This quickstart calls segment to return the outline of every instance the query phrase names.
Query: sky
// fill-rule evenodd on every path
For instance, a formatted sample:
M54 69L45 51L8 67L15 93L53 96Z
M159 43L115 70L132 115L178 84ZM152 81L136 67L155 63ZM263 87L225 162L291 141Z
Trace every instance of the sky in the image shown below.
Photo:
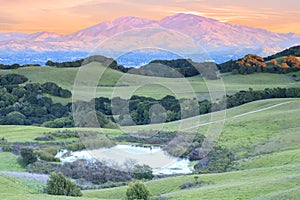
M262 28L276 32L285 33L292 32L300 34L300 0L247 0L249 1L241 0L8 0L0 0L0 32L24 32L29 33L43 31L55 32L62 34L69 34L104 21L113 20L122 16L134 16L157 20L178 13L190 13L212 18L225 22Z

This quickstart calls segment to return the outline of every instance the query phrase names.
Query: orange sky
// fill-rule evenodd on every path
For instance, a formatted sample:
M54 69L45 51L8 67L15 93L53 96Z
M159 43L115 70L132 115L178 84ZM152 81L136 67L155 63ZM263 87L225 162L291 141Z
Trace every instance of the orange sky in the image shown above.
M106 20L112 20L121 16L129 16L145 17L151 19L160 19L166 16L181 12L193 13L204 16L218 19L225 22L233 23L263 28L277 32L291 32L300 33L300 0L254 0L250 1L236 0L138 0L44 0L0 0L1 13L0 14L0 32L8 32L12 31L25 32L51 31L63 34L71 33Z

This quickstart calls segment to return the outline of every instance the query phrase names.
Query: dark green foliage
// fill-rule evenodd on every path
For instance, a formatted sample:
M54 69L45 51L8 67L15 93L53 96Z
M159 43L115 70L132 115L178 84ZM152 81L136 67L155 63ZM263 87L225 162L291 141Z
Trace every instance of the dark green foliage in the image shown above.
M187 182L183 183L180 187L181 189L185 189L197 186L197 184L195 183L190 182Z
M188 189L188 188L207 185L212 183L211 181L207 182L205 181L199 180L199 177L197 176L194 177L195 181L193 182L187 182L183 183L180 187L182 189Z
M149 64L142 66L138 69L130 70L129 73L151 76L166 77L174 78L195 76L201 74L204 78L209 79L216 79L218 78L216 72L217 69L215 63L210 62L200 63L193 62L192 60L188 59L177 59L175 60L155 60L150 62Z
M81 178L96 184L105 183L110 181L111 182L123 182L130 181L132 178L128 173L120 169L120 170L113 168L109 167L109 165L104 162L96 160L78 160L72 163L65 163L61 166L60 170L65 176L70 177L74 179L81 179Z
M68 144L66 147L66 149L70 151L75 151L84 150L86 148L84 144L85 143L79 142L74 142L76 143Z
M91 103L95 103L95 109L106 115L112 115L111 106L111 100L107 98L103 97L99 97L101 98L95 98L93 102L92 100Z
M4 75L0 75L0 86L15 85L21 84L27 82L28 80L25 76L17 74L6 74Z
M30 173L47 174L49 174L53 172L57 171L60 165L59 163L52 163L40 160L28 165L26 168L26 171Z
M22 113L15 111L14 111L10 113L6 116L6 119L4 123L4 124L8 124L8 125L12 124L17 125L24 125L25 120L26 118Z
M213 150L203 159L207 159L207 163L203 164L200 160L199 163L194 167L201 173L219 173L229 171L231 168L231 164L234 159L234 156L232 152L225 148L218 146L217 146L213 148Z
M33 163L37 161L37 157L33 150L34 149L28 148L23 148L22 150L21 148L20 154L21 158L20 160L21 164L27 166L29 164Z
M49 134L54 137L57 138L79 138L79 135L77 131L65 130L59 130L59 131L52 133L46 133L46 135Z
M64 98L68 98L72 96L71 92L65 89L63 89L60 87L55 83L49 82L47 82L43 84L42 83L41 88L42 92L45 93L51 94L51 95L60 97Z
M38 66L41 66L38 64L25 64L21 66L19 64L15 64L9 65L0 64L0 69L8 70L12 69L16 69L22 67Z
M149 191L143 182L137 181L139 182L136 182L130 183L128 188L126 192L126 199L129 200L146 200L150 199L151 195Z
M151 167L147 165L135 165L133 169L133 178L140 180L144 179L149 180L150 180L154 177L153 172Z
M61 173L57 173L59 174L52 173L50 176L48 182L47 180L47 185L45 189L46 193L51 195L55 195L74 196L82 196L82 194L80 188L76 185L69 179L68 179Z
M60 159L59 158L55 158L55 156L60 148L61 147L54 146L51 146L44 148L37 151L38 157L42 160L52 162L60 162Z
M74 127L74 123L72 119L68 117L62 117L64 118L59 118L49 121L44 122L42 125L43 126L50 128L63 128Z
M98 55L96 56L92 56L85 58L87 59L82 59L74 61L68 62L55 62L48 60L46 63L47 66L49 66L61 68L69 68L80 67L84 65L88 64L92 62L98 62L102 64L103 66L108 67L112 69L126 73L131 68L127 68L123 66L118 65L116 61L114 59L105 57L103 56Z
M56 127L69 127L73 126L73 120L68 118L70 113L70 105L63 106L59 103L54 104L51 98L43 96L43 89L46 94L49 88L51 94L68 97L71 95L70 92L67 92L55 84L49 83L42 85L35 83L29 83L24 86L17 85L22 83L28 79L22 75L8 74L6 75L0 76L1 81L6 80L5 87L0 88L0 124L15 125L30 125L35 124L39 125L47 121L52 121L57 118L63 118L52 123L51 126Z
M166 144L172 140L177 134L187 134L187 133L169 132L158 131L153 131L153 133L150 129L150 131L138 131L135 135L129 134L131 133L114 138L114 140L121 142L125 141L131 143L151 144L155 145L159 144L162 145Z

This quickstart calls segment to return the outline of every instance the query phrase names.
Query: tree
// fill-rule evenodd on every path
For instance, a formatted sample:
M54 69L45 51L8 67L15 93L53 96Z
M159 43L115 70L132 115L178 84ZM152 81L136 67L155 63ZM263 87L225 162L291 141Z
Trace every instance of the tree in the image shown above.
M273 59L272 58L271 62L275 67L278 63L277 60Z
M150 166L146 165L135 165L133 171L133 177L136 179L140 179L138 180L145 179L151 180L154 176L152 170L152 168Z
M21 155L21 164L25 165L26 167L29 164L36 162L37 160L36 154L32 151L34 150L30 148L23 148L20 153Z
M24 121L26 118L22 113L14 111L14 112L9 113L6 117L6 124L11 125L24 125Z
M50 176L45 189L46 193L52 195L56 195L75 196L82 196L82 194L80 188L76 185L69 179L68 179L61 173L57 173L59 174L52 173Z
M126 192L126 199L131 200L147 200L149 199L151 195L149 191L143 182L137 181L139 182L136 182L130 183L128 188Z

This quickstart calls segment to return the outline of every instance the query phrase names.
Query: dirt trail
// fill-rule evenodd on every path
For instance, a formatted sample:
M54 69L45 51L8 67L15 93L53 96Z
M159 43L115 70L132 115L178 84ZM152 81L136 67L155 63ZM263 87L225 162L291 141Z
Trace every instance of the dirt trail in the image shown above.
M49 175L39 174L30 173L26 172L15 172L1 171L0 174L11 176L17 177L18 178L22 178L32 181L40 182L41 183L46 184L49 177Z
M244 117L243 116L255 113L260 112L274 108L280 106L287 104L292 102L293 101L289 101L287 102L280 103L270 106L269 106L265 108L258 109L253 111L249 111L245 113L234 116L226 119L227 118L225 118L221 120L213 121L205 123L200 124L195 126L190 127L186 129L183 130L188 130L199 127L208 125L223 122L221 123L225 123L225 121L226 121L240 117Z

